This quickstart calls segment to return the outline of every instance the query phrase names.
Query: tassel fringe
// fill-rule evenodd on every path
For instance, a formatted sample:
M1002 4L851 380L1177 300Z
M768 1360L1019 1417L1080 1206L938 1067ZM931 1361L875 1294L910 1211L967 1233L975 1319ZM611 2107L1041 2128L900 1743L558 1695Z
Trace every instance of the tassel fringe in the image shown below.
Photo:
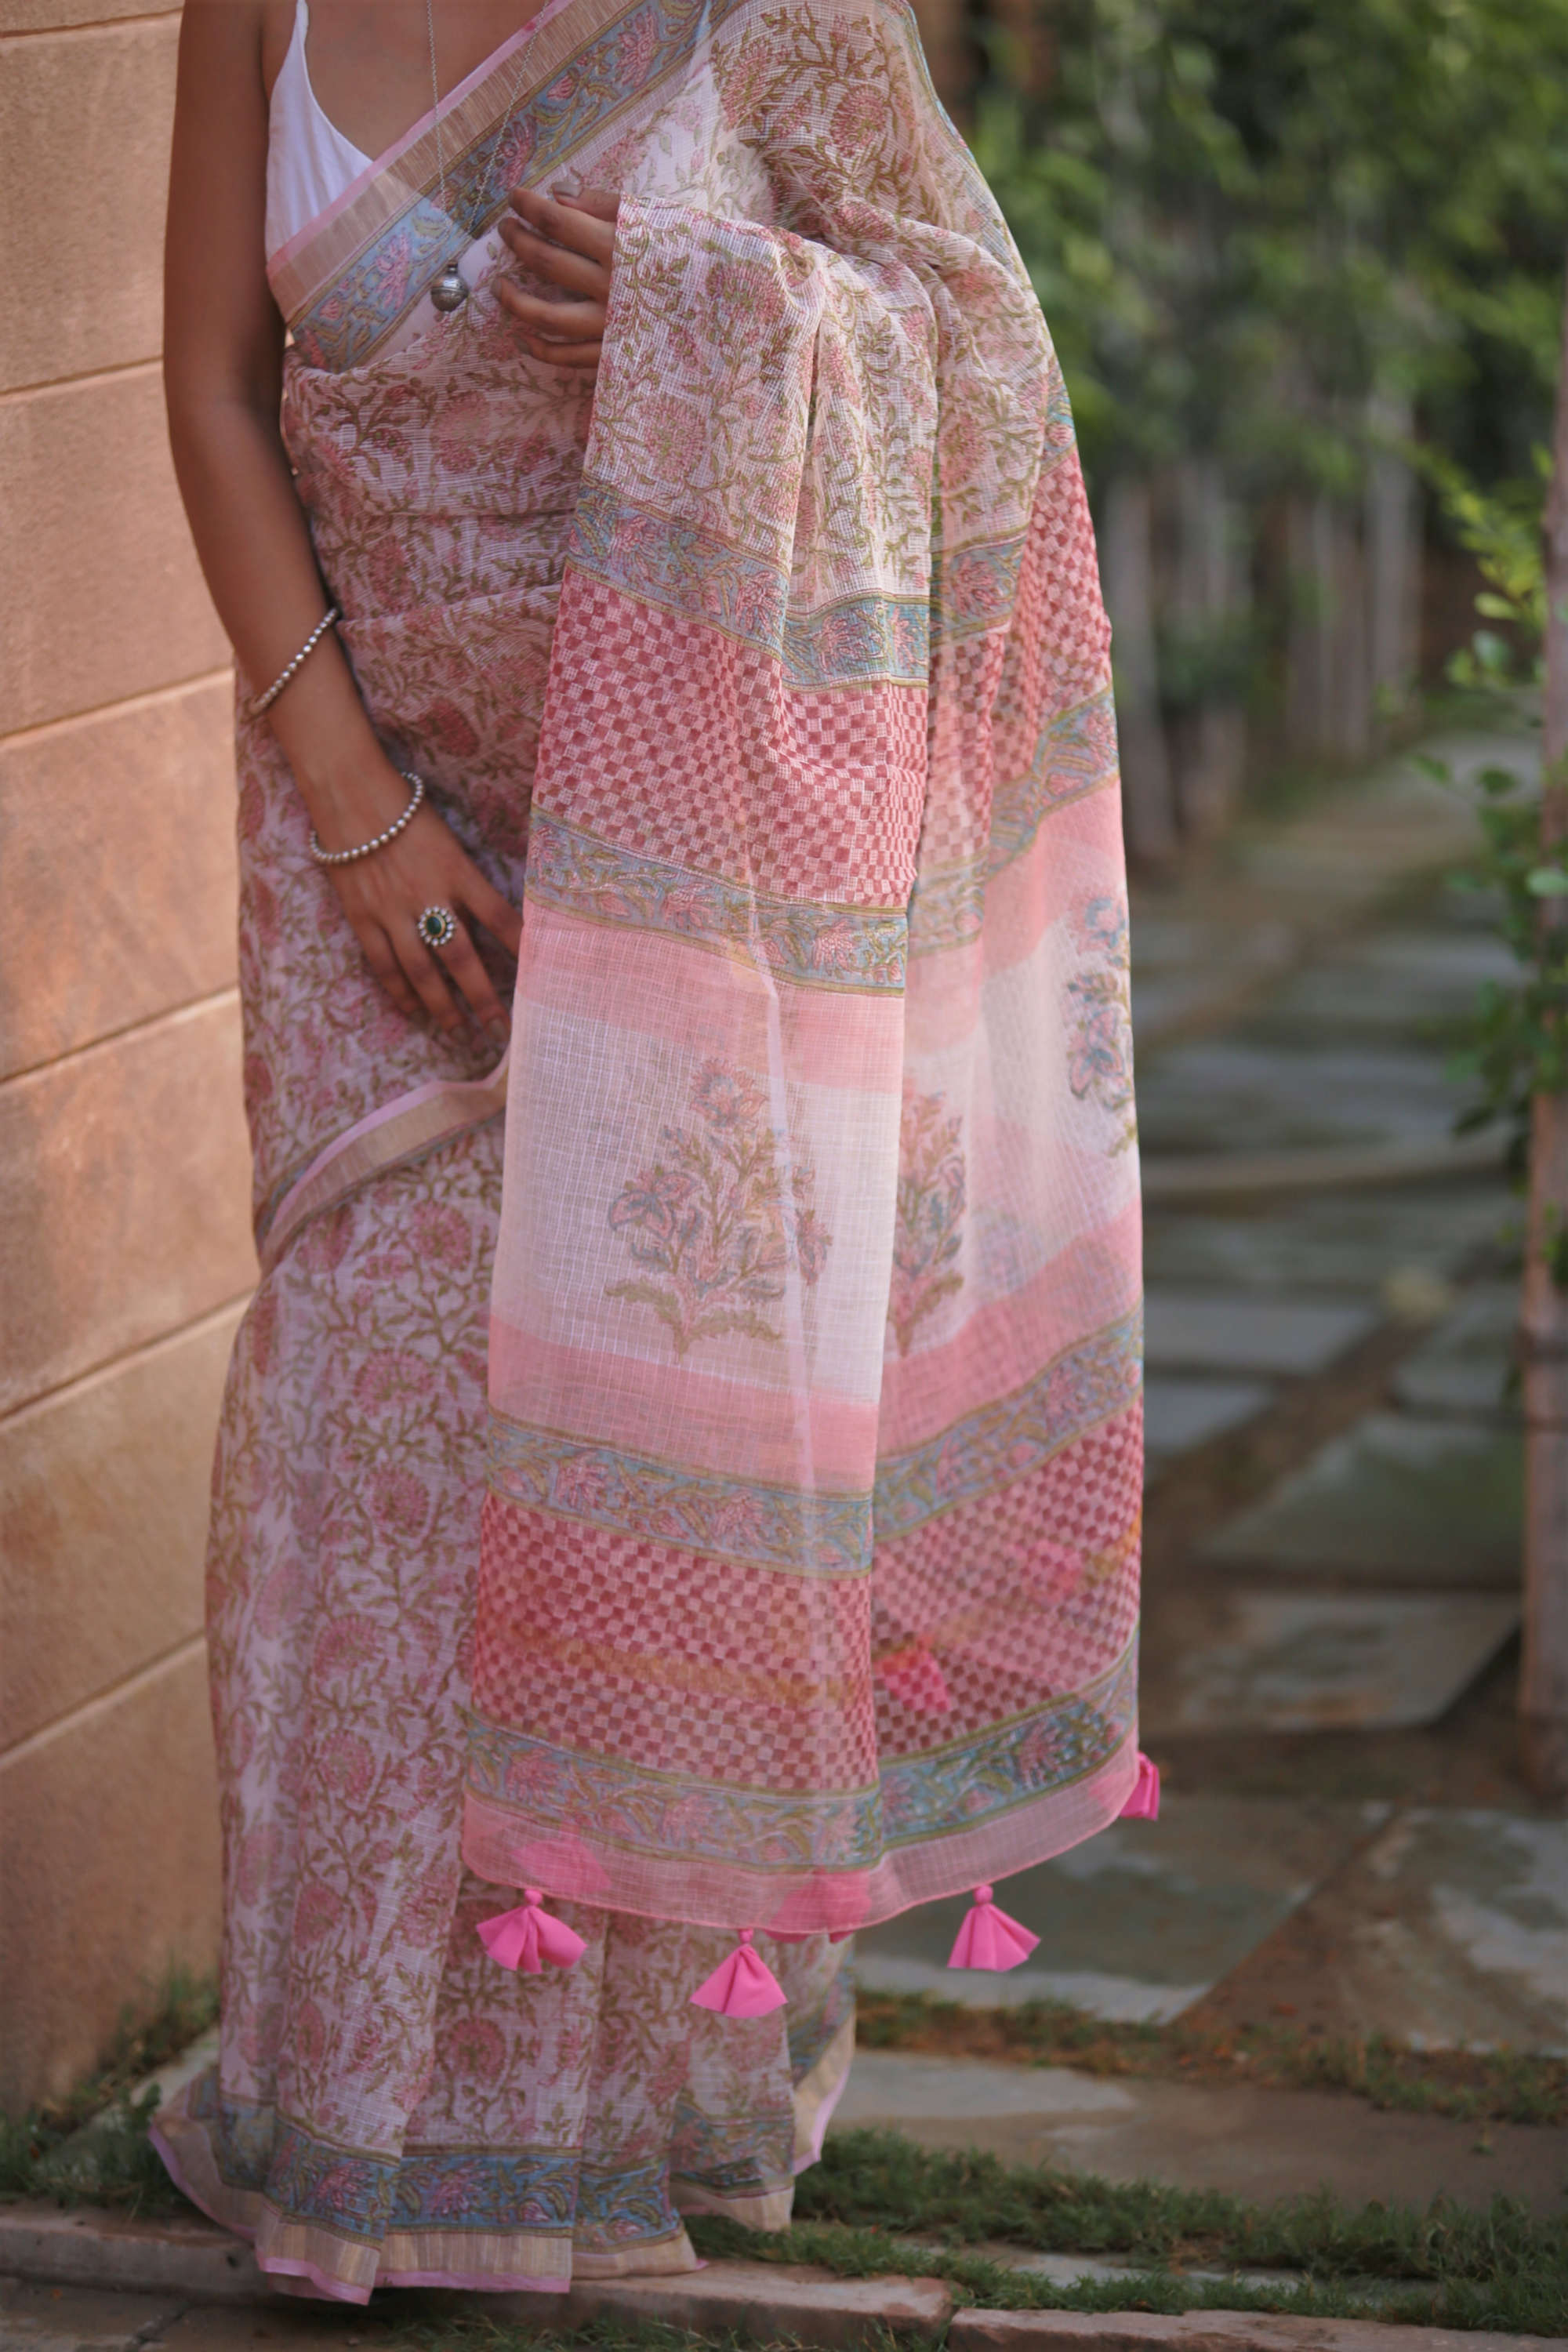
M994 1901L992 1886L983 1884L974 1890L973 1905L962 1922L947 1965L953 1969L971 1969L998 1972L1016 1967L1027 1958L1038 1943L1038 1938L1000 1909Z
M531 1975L542 1973L546 1963L564 1969L574 1966L585 1949L584 1940L565 1923L543 1910L542 1890L525 1887L522 1906L478 1924L477 1933L492 1958L504 1967Z
M1158 1769L1141 1749L1138 1753L1138 1769L1134 1788L1121 1810L1121 1818L1157 1820L1160 1808L1160 1776Z
M752 1928L741 1929L737 1947L691 1996L691 2003L730 2017L752 2017L766 2014L785 2004L787 1998L769 1967L753 1947Z

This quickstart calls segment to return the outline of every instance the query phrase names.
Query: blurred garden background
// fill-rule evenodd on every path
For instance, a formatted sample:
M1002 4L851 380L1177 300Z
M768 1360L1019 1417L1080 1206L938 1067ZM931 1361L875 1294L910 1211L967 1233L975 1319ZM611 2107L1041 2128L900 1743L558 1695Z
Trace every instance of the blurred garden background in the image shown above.
M1146 867L1220 830L1239 803L1296 770L1352 763L1415 721L1476 625L1475 540L1495 551L1538 536L1568 239L1568 4L1544 0L994 0L984 17L931 3L921 10L934 73L998 194L1036 281L1071 390L1091 488L1112 620L1131 849Z

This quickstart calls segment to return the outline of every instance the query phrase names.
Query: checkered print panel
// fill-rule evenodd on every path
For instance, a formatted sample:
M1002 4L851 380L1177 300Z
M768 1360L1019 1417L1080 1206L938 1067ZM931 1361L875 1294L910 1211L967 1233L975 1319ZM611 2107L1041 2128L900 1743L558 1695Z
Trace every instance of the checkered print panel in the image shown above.
M553 647L552 688L541 747L542 803L570 824L637 854L726 876L772 895L865 905L903 905L910 891L924 795L926 694L919 688L876 685L823 690L789 688L775 658L677 614L640 604L604 583L572 573L563 587Z
M879 1745L883 1756L916 1753L959 1739L1090 1684L1119 1657L1136 1625L1142 1489L1141 1413L1137 1407L1079 1439L1017 1483L925 1522L913 1535L876 1549L872 1635Z
M489 1719L549 1743L685 1778L800 1791L865 1786L876 1776L876 1753L867 1664L869 1594L867 1580L816 1578L758 1570L533 1513L492 1495L486 1503L474 1674L475 1706Z

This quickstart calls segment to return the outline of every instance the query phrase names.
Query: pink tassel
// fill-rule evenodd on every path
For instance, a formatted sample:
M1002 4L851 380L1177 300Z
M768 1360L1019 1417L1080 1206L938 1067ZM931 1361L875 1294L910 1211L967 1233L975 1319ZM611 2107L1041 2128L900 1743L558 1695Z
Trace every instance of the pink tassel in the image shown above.
M1157 1767L1141 1749L1138 1753L1138 1769L1134 1788L1121 1809L1121 1818L1157 1820L1160 1808L1160 1774Z
M543 1911L542 1891L525 1887L522 1906L478 1924L477 1931L491 1958L501 1966L531 1975L542 1973L545 1962L563 1969L573 1967L585 1949L584 1939L563 1921Z
M995 1906L991 1885L983 1884L974 1889L973 1905L961 1924L947 1966L953 1969L968 1968L1000 1972L1019 1965L1036 1948L1039 1939Z
M752 1929L741 1929L737 1947L692 1995L691 2002L725 2016L750 2017L763 2015L786 2003L786 1996L773 1973L752 1945Z

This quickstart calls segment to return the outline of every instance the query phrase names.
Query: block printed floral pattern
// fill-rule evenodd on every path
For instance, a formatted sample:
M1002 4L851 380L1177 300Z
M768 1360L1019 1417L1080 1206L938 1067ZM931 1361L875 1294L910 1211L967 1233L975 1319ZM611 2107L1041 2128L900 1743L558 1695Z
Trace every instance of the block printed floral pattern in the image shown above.
M639 1275L605 1286L606 1297L651 1307L670 1331L678 1360L700 1340L738 1334L776 1344L783 1339L768 1311L783 1298L792 1267L808 1290L818 1281L832 1241L815 1207L815 1171L808 1163L788 1168L784 1141L769 1126L764 1094L750 1075L720 1059L707 1059L699 1069L688 1097L700 1129L662 1127L656 1160L626 1185L609 1211L611 1228L624 1235Z
M1073 935L1080 951L1096 955L1100 961L1078 971L1067 983L1072 1011L1068 1082L1075 1099L1093 1102L1117 1120L1117 1131L1111 1153L1126 1151L1137 1139L1133 1106L1132 1041L1130 993L1130 950L1127 909L1121 902L1107 896L1089 899L1074 921Z
M923 1095L907 1086L900 1125L899 1176L889 1318L900 1356L908 1356L918 1327L942 1301L963 1288L964 1278L956 1263L961 1254L966 1195L965 1160L961 1143L962 1121L957 1116L943 1117L944 1098L941 1093Z

